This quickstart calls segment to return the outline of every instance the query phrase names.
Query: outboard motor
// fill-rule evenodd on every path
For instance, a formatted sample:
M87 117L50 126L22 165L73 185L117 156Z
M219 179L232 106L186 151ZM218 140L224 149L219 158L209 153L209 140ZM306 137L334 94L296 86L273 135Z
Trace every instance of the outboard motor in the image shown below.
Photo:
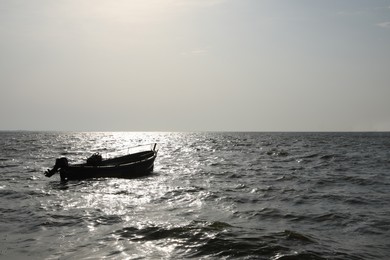
M56 162L52 170L49 169L45 172L45 176L48 177L50 177L59 171L59 169L68 167L68 159L66 157L63 157L56 159Z

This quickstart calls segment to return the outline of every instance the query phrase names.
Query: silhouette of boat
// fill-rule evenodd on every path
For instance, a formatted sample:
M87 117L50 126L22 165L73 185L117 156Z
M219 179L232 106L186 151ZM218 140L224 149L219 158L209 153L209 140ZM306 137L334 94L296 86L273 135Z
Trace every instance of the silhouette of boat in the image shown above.
M86 163L76 164L69 164L67 158L63 157L56 159L56 163L52 170L48 169L45 173L45 177L50 177L59 171L61 179L62 181L70 180L79 180L95 178L135 178L145 176L153 172L154 162L157 156L156 144L155 143L152 149L117 157L106 159L104 160L100 154L95 154L88 158Z

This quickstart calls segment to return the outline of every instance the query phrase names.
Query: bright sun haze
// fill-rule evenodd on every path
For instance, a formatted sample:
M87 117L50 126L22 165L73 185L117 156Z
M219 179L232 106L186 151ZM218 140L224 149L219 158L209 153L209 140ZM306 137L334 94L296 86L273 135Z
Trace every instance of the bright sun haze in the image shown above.
M143 131L390 131L390 2L381 0L364 1L360 0L296 1L268 0L120 0L116 1L96 0L0 0L0 130Z

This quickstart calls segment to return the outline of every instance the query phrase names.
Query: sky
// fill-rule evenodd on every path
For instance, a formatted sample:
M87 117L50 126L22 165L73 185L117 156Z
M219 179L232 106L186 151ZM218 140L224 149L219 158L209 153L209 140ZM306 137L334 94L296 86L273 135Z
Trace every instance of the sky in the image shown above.
M0 0L0 130L115 131L390 131L390 0L165 0Z

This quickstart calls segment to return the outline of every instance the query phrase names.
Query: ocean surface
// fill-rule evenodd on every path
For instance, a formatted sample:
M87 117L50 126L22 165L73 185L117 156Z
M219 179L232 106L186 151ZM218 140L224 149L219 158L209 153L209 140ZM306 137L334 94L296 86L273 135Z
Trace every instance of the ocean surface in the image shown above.
M53 132L0 132L0 259L240 259L390 259L390 133L165 133L107 132L103 133ZM56 157L66 156L72 162L81 162L96 151L108 157L128 152L128 147L158 141L159 147L154 173L147 177L136 179L102 179L62 182L58 174L48 178L42 174L54 165Z

